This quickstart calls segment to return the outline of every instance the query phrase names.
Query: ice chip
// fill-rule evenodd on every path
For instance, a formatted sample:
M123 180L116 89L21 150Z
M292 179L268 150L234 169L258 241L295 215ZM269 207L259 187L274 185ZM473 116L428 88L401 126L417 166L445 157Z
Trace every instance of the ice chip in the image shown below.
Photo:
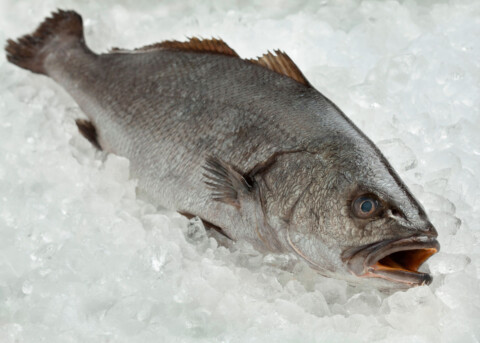
M438 339L436 326L442 312L443 305L435 296L429 288L425 286L415 288L411 289L406 292L398 292L388 298L384 304L384 310L386 311L385 318L390 325L395 328L406 332L415 326L417 332L424 333Z
M112 154L108 154L106 162L105 160L104 166L105 176L111 179L120 183L126 182L129 178L129 160L123 157Z
M202 241L206 239L206 233L205 228L200 218L198 217L193 217L195 218L191 218L187 226L187 231L186 235L189 240L193 242L198 242Z
M417 165L417 160L413 152L402 140L398 139L390 139L377 142L377 145L396 168L400 170L407 171L416 167Z
M373 315L377 313L378 309L382 303L382 298L378 291L372 291L370 292L364 292L356 294L349 298L345 306L348 313L352 314L356 314Z
M29 280L27 280L23 282L22 287L22 292L26 295L27 295L31 294L33 289L33 285L31 281Z
M465 255L461 254L451 254L440 252L435 257L428 261L430 271L434 274L449 274L454 273L465 270L465 269L471 262L471 258Z

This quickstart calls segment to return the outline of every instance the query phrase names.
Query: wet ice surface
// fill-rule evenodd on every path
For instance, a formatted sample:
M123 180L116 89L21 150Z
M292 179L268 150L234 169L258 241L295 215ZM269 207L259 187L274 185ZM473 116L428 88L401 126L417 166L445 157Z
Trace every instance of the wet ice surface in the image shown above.
M338 280L322 278L291 256L262 255L243 243L228 249L219 245L199 224L137 199L134 180L129 179L127 159L99 154L77 132L73 119L82 115L73 101L52 81L14 67L1 58L0 111L0 342L156 342L160 341L249 342L281 341L286 342L382 341L395 342L477 342L480 338L480 179L480 40L479 3L470 1L444 2L359 2L276 1L266 7L258 1L239 2L232 9L222 2L166 2L154 5L142 0L130 3L54 1L37 2L5 0L0 3L0 41L30 32L50 11L58 7L75 9L84 16L88 44L98 52L113 46L131 48L166 39L182 39L186 36L223 37L242 57L254 57L269 49L282 48L294 59L314 86L338 104L381 149L422 203L438 230L442 250L426 263L434 277L433 285L387 295L372 289L355 289Z

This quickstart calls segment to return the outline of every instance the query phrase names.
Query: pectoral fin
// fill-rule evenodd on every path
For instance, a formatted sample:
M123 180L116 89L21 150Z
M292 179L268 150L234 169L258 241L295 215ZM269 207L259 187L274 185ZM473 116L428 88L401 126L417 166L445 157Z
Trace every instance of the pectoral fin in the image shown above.
M205 183L212 192L212 196L213 200L222 202L239 208L241 207L239 199L240 195L243 194L249 193L252 187L247 181L247 179L232 166L225 162L215 157L208 157L204 167L205 173L203 174L206 179Z

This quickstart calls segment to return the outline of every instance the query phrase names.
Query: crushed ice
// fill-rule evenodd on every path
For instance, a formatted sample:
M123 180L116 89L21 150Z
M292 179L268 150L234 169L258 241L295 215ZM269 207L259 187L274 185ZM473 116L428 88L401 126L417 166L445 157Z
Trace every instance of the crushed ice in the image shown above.
M388 295L373 289L356 289L338 280L323 278L292 256L259 253L246 243L229 245L209 234L196 218L190 221L173 212L156 208L136 197L134 180L129 180L128 159L98 153L77 133L73 118L83 116L72 100L52 81L13 67L1 58L0 109L0 342L174 342L336 342L340 341L429 342L478 342L480 338L480 157L480 41L479 2L469 1L345 1L337 2L313 1L237 2L235 6L221 1L146 1L62 2L55 0L37 2L5 0L0 3L0 41L30 32L48 13L58 7L76 9L85 19L87 41L94 50L104 51L113 46L130 48L166 39L182 39L187 36L222 37L243 57L253 57L278 47L288 52L312 83L341 107L381 148L426 209L439 232L442 251L426 263L434 277L434 284Z

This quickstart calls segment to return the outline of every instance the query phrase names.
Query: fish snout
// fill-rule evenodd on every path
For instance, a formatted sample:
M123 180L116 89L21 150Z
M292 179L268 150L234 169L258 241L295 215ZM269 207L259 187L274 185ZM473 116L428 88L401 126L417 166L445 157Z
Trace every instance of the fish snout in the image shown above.
M414 222L406 222L403 220L400 222L398 221L394 223L392 227L393 231L401 236L405 237L416 236L422 236L430 238L434 238L438 237L438 233L436 229L433 224L428 221Z
M415 235L422 236L430 238L434 238L438 237L438 233L434 226L429 222L426 223L422 225L415 226L414 225Z
M434 238L438 237L438 233L433 224L429 223L428 224L423 234L423 235Z

